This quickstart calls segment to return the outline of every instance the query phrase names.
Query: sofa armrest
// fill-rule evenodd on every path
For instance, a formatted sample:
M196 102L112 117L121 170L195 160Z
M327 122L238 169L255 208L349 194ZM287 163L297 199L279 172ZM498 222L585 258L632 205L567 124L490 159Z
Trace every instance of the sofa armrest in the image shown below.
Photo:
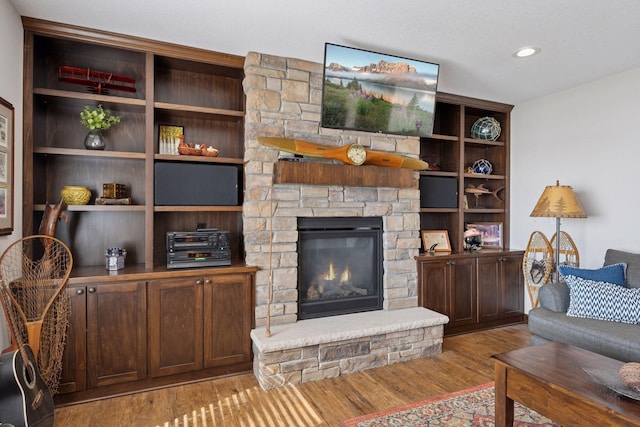
M560 313L563 313L567 311L569 306L569 287L564 283L550 283L541 287L539 291L539 296L540 306L549 310Z

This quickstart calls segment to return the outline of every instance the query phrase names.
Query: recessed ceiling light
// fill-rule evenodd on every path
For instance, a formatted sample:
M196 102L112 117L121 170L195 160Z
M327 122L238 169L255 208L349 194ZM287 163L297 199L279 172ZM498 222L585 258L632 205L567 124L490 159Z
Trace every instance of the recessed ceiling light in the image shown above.
M517 50L513 55L514 56L520 58L528 57L536 54L540 52L542 50L538 47L525 47Z

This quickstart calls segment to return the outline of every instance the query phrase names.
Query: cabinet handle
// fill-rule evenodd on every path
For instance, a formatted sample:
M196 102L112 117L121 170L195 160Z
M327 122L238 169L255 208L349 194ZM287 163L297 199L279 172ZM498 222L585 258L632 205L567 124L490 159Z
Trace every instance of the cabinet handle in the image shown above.
M96 288L92 287L90 287L89 289L88 287L88 292L90 293L94 293L96 292Z
M212 282L212 280L210 279L206 279L205 282L205 284L211 284Z
M203 285L203 280L201 279L197 279L196 281L196 285Z
M77 289L76 291L76 295L80 295L84 294L84 289Z

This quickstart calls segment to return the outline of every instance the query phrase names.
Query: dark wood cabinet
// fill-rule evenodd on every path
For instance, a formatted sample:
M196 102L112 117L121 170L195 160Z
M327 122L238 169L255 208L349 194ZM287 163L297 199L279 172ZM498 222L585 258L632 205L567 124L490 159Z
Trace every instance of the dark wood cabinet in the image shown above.
M65 352L60 392L74 392L102 386L138 380L145 378L147 369L146 316L146 288L144 282L123 283L77 286L70 286L72 317L70 323Z
M250 370L252 365L250 332L254 325L254 293L256 268L242 265L226 267L178 270L152 271L142 268L136 272L116 273L109 277L98 275L98 268L79 268L67 289L71 303L71 315L63 361L63 371L56 402L62 404L115 395Z
M498 321L511 318L521 319L523 309L524 287L513 286L514 283L523 283L522 268L522 254L507 254L494 257L478 258L478 271L477 282L479 305L483 309L479 314L479 322L485 322Z
M203 330L202 316L203 310L203 278L191 278L161 279L149 281L149 375L155 377L193 371L202 368Z
M252 276L243 274L223 275L153 280L149 284L149 323L150 377L156 377L251 361L251 348L250 333L252 326L253 305L252 292Z
M58 391L60 393L69 393L81 391L87 389L87 377L86 373L87 367L87 315L87 307L86 294L87 290L85 286L69 286L67 290L70 300L70 315L69 324L66 337L65 349L62 362L63 366Z
M88 387L96 387L144 379L147 371L146 306L146 289L145 282L129 282L87 287L87 361Z
M447 314L450 319L447 328L454 328L476 323L476 290L474 283L476 265L473 259L438 259L419 263L419 275L422 283L429 284L420 287L419 300L419 305L426 307L438 312Z
M235 275L214 276L205 278L204 295L204 364L206 368L217 367L251 361L251 343L250 334L253 324L252 319L254 303L251 276L237 274Z
M447 315L451 321L445 326L445 334L449 335L508 324L522 322L524 318L523 279L521 267L523 251L507 251L486 250L473 253L436 253L417 257L419 305Z

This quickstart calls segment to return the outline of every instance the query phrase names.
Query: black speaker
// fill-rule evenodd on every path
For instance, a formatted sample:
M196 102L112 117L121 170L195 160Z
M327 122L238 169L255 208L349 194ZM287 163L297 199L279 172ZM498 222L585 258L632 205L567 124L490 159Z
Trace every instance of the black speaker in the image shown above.
M420 204L421 208L458 208L458 198L457 179L453 177L421 176L419 184L420 192Z
M203 163L169 162L158 162L154 164L155 172L154 187L155 205L234 206L239 205L241 168L235 166Z

